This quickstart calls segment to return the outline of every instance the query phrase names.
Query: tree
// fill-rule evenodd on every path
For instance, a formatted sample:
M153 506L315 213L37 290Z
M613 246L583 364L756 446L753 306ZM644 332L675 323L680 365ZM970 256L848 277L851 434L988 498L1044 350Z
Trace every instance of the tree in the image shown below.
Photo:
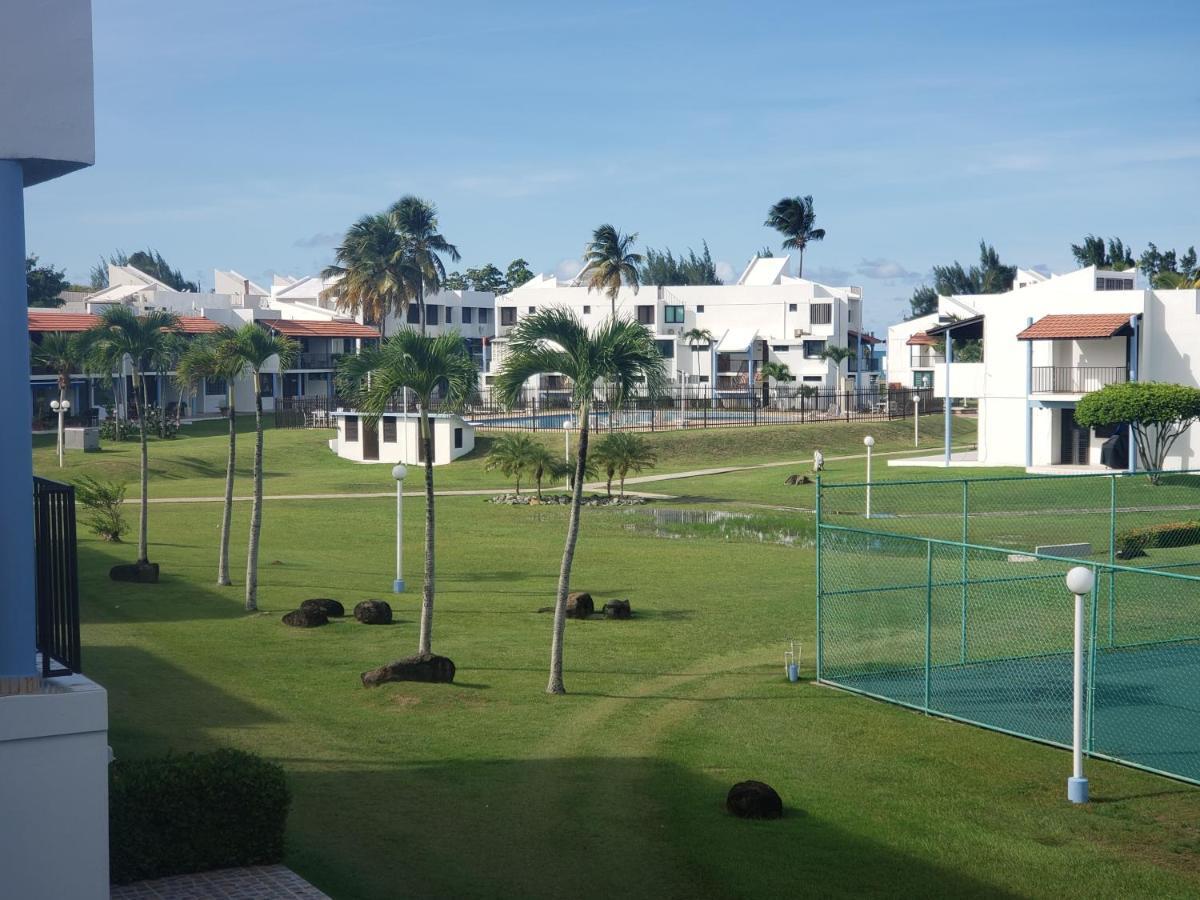
M782 198L771 207L764 225L780 232L785 237L780 246L784 249L794 249L799 251L798 277L802 277L804 251L809 243L822 241L826 235L825 229L815 227L815 214L812 195Z
M394 228L405 239L407 258L419 274L416 299L420 310L420 330L424 334L426 323L425 296L427 292L438 292L445 282L446 274L441 255L447 256L451 261L458 262L461 258L459 251L438 230L439 225L436 206L430 202L412 195L405 195L393 204L388 213Z
M1071 251L1076 263L1081 267L1094 266L1101 269L1123 271L1133 267L1135 263L1130 251L1119 238L1110 238L1106 244L1103 238L1088 233L1081 245L1071 244Z
M97 536L106 541L119 543L127 529L123 513L125 502L126 486L124 482L113 480L101 480L89 475L83 475L75 483L76 499L88 512L85 522Z
M766 361L760 366L759 373L762 385L763 402L765 406L769 401L769 385L771 380L783 383L792 383L795 379L786 363L771 361Z
M549 449L545 444L535 443L530 453L528 467L534 477L537 500L542 500L542 486L545 476L562 477L567 474L568 465Z
M236 352L237 331L224 327L217 332L194 339L181 355L176 365L176 381L182 390L202 389L206 380L220 380L224 382L227 396L228 444L223 511L219 542L217 585L224 586L232 585L229 568L229 544L231 529L236 458L236 436L235 381L243 372L244 363Z
M594 230L591 241L586 245L584 253L586 264L580 277L586 277L588 292L594 290L607 294L610 300L612 317L616 316L615 302L623 283L631 286L636 296L640 286L639 267L643 262L643 256L631 250L637 239L637 233L623 234L610 224L603 224Z
M34 254L26 257L26 271L27 303L28 307L53 308L61 306L63 302L58 295L69 287L68 282L65 276L65 270L59 270L50 265L38 266L39 258Z
M419 414L419 435L424 466L425 496L424 576L418 654L431 654L435 582L435 502L432 431L429 410L435 391L444 394L442 402L450 409L460 408L476 386L478 374L460 335L453 331L431 338L406 326L378 347L371 347L341 360L338 377L343 390L352 396L366 419L367 427L374 427L383 413L399 394L406 391L415 395Z
M612 316L590 333L577 316L568 309L552 307L523 318L509 336L509 352L495 381L496 392L507 408L515 404L527 379L539 374L555 373L567 376L571 385L570 405L580 426L577 445L569 518L557 590L553 626L548 693L565 694L562 657L567 597L574 555L579 533L583 487L588 459L589 423L594 389L598 381L605 380L619 402L637 383L651 398L658 396L666 384L666 370L652 333L639 323Z
M1076 422L1086 428L1127 425L1136 439L1138 456L1151 481L1156 484L1172 446L1200 416L1200 389L1180 385L1157 382L1126 382L1106 386L1083 396L1076 405L1074 416Z
M504 293L507 288L504 274L494 265L489 263L484 266L475 268L467 268L465 275L465 281L471 290L481 292L490 292L495 294Z
M646 468L653 468L657 461L657 456L643 437L631 432L612 432L600 441L595 448L597 461L605 470L608 480L608 493L611 497L611 481L614 474L619 478L620 496L624 498L624 489L626 477L630 472L639 473Z
M67 399L71 373L80 371L84 368L89 351L88 340L83 334L75 334L60 332L48 332L42 334L40 342L31 342L31 360L33 364L48 369L56 375L60 404ZM59 453L59 464L62 465L62 454L64 438L63 428L64 420L60 416L58 420L57 435L57 445Z
M934 288L924 285L915 288L909 302L911 309L910 318L916 318L936 312L938 307L938 293Z
M109 287L108 265L130 266L166 284L176 291L198 293L199 285L183 277L181 271L171 266L158 250L149 248L128 254L121 250L100 259L99 263L91 269L91 284L94 291Z
M236 366L239 372L249 372L255 399L255 443L253 467L253 493L248 542L245 599L245 609L250 612L257 609L257 576L262 517L263 479L263 450L264 440L262 372L272 358L277 358L277 370L283 372L294 364L299 352L299 344L286 336L276 334L255 323L244 324L221 348L221 357L231 366Z
M1195 287L1200 281L1200 271L1197 267L1197 255L1194 247L1189 247L1187 251L1181 255L1174 250L1160 252L1152 241L1138 259L1138 267L1154 288L1171 289Z
M832 345L821 351L820 358L834 364L836 376L836 391L835 408L840 411L841 403L841 395L843 391L843 379L841 366L844 361L854 354L848 347Z
M466 279L463 274L457 271L454 271L447 274L443 287L449 290L468 290L468 285Z
M493 441L485 460L485 469L489 471L498 470L506 477L516 479L515 495L520 496L520 480L532 463L535 446L541 446L529 435L523 432L516 432L502 435Z
M395 220L387 213L364 215L351 225L339 246L335 250L335 263L321 271L322 279L337 281L322 292L322 297L335 296L338 308L363 317L364 321L378 325L383 330L388 314L401 317L420 292L421 274L410 254L409 241L397 230Z
M713 336L710 330L697 327L693 327L685 332L681 337L688 345L692 352L693 360L693 370L697 370L696 372L698 381L697 353L699 349L709 347L713 340Z
M513 290L519 287L534 277L534 273L528 268L528 263L524 258L519 258L512 261L508 266L505 275L505 281L507 286L507 290Z
M663 285L719 285L723 282L717 277L715 265L713 261L706 241L702 241L703 252L699 256L690 247L686 255L676 258L668 247L661 252L653 248L647 248L644 261L639 267L639 277L642 284Z
M979 246L979 263L966 268L956 261L949 265L934 265L933 270L933 286L920 285L914 291L909 303L914 317L935 312L937 308L937 297L943 296L1004 293L1011 289L1016 273L1016 267L1003 264L993 246L981 240Z
M151 311L139 317L127 306L113 306L104 310L99 323L87 332L90 354L99 366L109 372L120 371L127 357L131 362L134 392L138 400L138 416L140 451L140 494L138 567L148 568L148 451L146 421L149 404L145 373L167 354L171 335L178 330L178 316L167 311Z

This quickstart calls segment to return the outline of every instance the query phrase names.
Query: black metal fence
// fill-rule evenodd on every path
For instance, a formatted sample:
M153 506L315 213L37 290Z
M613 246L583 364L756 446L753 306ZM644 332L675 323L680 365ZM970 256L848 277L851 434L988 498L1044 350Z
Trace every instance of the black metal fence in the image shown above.
M74 487L34 476L33 483L36 583L36 646L41 655L42 677L51 677L81 672L80 623Z
M737 390L712 389L706 385L674 386L656 397L629 395L619 399L612 390L599 386L593 393L590 428L597 431L655 431L694 428L788 425L840 421L885 421L938 412L931 389L874 387L838 392L797 383ZM503 404L488 389L477 393L458 413L479 429L542 431L576 427L569 389L526 389L511 406ZM275 425L284 428L331 427L337 422L331 413L340 408L352 408L352 403L340 398L313 397L276 400ZM399 400L388 409L396 413L406 409ZM409 399L407 412L416 413L415 400ZM446 411L440 402L434 402L432 412Z

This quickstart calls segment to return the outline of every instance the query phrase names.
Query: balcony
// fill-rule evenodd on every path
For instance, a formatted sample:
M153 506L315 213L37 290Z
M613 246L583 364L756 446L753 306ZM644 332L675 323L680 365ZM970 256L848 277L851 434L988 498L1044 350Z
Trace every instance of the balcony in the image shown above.
M334 354L326 352L303 352L298 355L297 361L292 369L336 369L339 361L345 354L338 353Z
M1077 394L1085 394L1111 384L1122 383L1128 381L1128 372L1124 366L1094 366L1074 367L1052 366L1035 366L1032 370L1032 393Z
M880 359L872 357L864 357L862 360L861 371L866 372L876 372L880 371ZM851 356L847 358L847 371L853 373L860 370L858 357Z

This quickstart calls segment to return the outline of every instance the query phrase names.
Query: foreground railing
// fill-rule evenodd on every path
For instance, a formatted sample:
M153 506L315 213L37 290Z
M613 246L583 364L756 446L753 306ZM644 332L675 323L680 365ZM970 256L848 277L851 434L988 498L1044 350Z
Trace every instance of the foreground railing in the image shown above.
M81 672L80 623L74 487L35 476L33 483L37 623L36 628L36 645L41 657L42 677L51 677Z

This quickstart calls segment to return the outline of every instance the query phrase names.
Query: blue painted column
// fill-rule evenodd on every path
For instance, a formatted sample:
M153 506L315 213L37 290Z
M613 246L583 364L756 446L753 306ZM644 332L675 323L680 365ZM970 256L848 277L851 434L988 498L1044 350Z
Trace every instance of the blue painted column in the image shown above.
M32 400L30 391L15 388L29 383L30 363L28 337L23 195L24 179L21 163L0 159L0 384L10 386L0 393L0 493L9 500L0 509L4 537L0 542L0 569L4 574L4 584L0 594L0 677L35 676L35 595L32 508L32 453L31 434Z

